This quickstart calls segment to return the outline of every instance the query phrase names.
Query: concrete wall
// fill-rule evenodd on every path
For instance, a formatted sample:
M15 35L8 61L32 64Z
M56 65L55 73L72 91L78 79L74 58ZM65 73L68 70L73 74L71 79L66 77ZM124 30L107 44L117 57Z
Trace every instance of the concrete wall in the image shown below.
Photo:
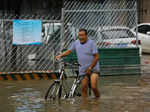
M150 22L150 0L139 0L139 4L138 2L139 6L139 23L148 22Z

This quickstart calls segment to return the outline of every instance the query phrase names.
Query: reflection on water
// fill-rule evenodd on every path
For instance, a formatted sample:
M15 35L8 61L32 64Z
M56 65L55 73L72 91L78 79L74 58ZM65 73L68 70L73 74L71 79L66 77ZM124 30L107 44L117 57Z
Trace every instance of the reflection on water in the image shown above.
M14 102L12 105L16 108L16 112L22 112L20 111L27 112L35 112L40 111L38 112L44 111L43 108L40 108L44 106L43 105L41 102L42 101L40 97L40 91L35 91L31 88L23 88L22 90L18 91L8 98L12 101L10 102Z
M101 93L101 98L99 99L95 99L91 97L86 98L88 99L83 100L81 97L77 97L70 99L65 100L63 99L59 101L58 100L54 101L46 101L45 103L44 97L44 93L45 93L48 86L52 81L47 80L33 81L0 81L0 106L0 112L68 112L121 112L149 112L150 108L150 87L148 86L141 86L142 81L138 81L140 80L140 76L127 76L119 77L121 76L117 76L113 77L101 77L100 80L99 85ZM72 78L68 80L71 82Z
M67 99L69 100L54 101L48 102L44 105L46 105L46 110L50 110L47 112L68 112L66 111L71 112L99 112L100 108L100 101L92 98L89 98L85 100L84 98L84 100L80 97L81 98Z

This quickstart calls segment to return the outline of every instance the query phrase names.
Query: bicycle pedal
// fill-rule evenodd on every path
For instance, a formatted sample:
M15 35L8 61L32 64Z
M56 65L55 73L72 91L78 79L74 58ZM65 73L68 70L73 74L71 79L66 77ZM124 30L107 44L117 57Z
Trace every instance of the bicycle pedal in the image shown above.
M77 94L75 95L80 97L81 95L81 93L75 93Z
M77 83L78 84L81 82L78 80Z
M66 94L62 97L65 99L69 97L68 96L70 95Z
M76 93L78 94L76 95L80 97L82 95L80 93Z

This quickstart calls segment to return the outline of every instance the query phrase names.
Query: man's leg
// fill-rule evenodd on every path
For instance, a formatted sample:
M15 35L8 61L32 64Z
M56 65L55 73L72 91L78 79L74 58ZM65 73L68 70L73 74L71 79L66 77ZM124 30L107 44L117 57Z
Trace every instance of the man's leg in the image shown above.
M96 73L92 73L91 76L91 87L96 97L100 97L100 93L98 89L98 81L99 75Z
M88 85L88 78L89 77L85 76L84 77L82 80L82 96L83 98L87 97Z

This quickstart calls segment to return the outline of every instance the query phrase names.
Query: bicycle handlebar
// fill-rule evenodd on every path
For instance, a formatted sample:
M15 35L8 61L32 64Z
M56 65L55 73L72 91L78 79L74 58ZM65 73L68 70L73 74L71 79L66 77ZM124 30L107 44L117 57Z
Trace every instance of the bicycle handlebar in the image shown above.
M66 66L67 65L71 66L74 65L79 66L81 65L76 62L75 64L75 62L71 63L67 62L62 59L57 60L55 61L61 64L64 64Z

